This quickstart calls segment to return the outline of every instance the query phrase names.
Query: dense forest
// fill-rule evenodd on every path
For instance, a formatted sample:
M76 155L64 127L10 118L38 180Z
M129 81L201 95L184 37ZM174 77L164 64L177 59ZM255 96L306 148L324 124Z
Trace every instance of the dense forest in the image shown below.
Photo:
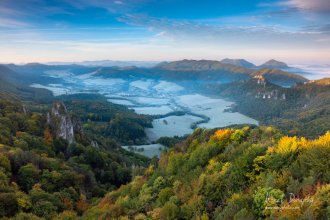
M330 219L329 209L330 177L329 169L330 145L330 132L313 140L302 138L284 136L277 130L271 127L259 127L255 128L245 127L240 129L204 130L198 129L189 137L161 156L159 163L150 165L143 175L136 176L132 182L106 195L100 202L85 213L83 218L90 219L216 219L222 220L275 219Z
M149 164L149 159L123 150L119 146L120 141L124 140L132 143L144 138L144 126L149 125L150 121L148 117L136 115L125 107L109 103L93 95L77 95L63 99L67 106L69 111L60 113L59 117L52 115L55 106L66 108L62 102L48 103L23 102L14 95L1 93L0 106L0 217L12 217L16 215L15 219L37 219L37 217L50 219L63 212L69 212L75 215L82 215L96 199L101 197L106 193L130 181L131 177L140 173L142 169ZM62 134L60 123L63 118L72 122L74 134L74 141L57 136ZM66 121L66 127L70 122Z

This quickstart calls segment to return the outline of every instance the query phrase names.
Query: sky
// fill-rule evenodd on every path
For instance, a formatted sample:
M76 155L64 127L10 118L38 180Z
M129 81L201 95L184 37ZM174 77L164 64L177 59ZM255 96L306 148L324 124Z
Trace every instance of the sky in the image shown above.
M258 64L270 59L275 59L294 64L330 64L330 0L174 0L0 0L0 63L15 63L65 61L103 60L156 61L188 59L203 59L220 60L224 58L243 58Z

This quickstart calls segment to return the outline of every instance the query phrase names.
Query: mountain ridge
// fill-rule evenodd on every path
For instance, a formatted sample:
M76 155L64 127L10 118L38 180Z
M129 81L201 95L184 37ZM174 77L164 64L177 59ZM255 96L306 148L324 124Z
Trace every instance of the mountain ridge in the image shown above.
M259 66L259 68L269 68L284 69L289 68L289 66L285 63L280 61L274 60L276 59L272 59Z
M220 73L221 71L225 71L229 74L236 74L241 75L241 80L254 77L256 75L263 75L270 81L276 84L284 86L291 86L300 83L307 82L307 79L299 75L294 73L286 72L282 70L271 68L251 69L226 63L222 63L221 61L207 60L179 60L181 61L165 62L160 64L155 67L156 68L171 71L180 71L187 72L191 71L202 72L211 72L214 74Z
M219 62L226 64L231 64L237 66L248 68L256 68L256 65L244 59L234 59L226 58L222 60Z

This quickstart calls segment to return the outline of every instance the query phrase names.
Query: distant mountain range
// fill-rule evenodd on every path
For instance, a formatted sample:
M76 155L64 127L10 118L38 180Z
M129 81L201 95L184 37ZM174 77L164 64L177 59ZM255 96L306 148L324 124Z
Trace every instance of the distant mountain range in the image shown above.
M231 64L237 66L248 68L254 68L252 69L259 68L268 68L281 69L285 69L290 68L286 63L272 59L259 66L257 66L254 64L244 59L231 59L227 58L222 60L219 62L226 64Z
M225 70L238 73L246 73L246 69L236 65L223 63L219 61L209 60L188 60L187 59L183 60L170 62L165 62L158 64L155 68L174 71L208 71Z
M170 62L164 62L156 66L155 68L169 71L182 72L199 75L201 80L211 79L216 80L222 78L222 80L227 82L232 81L233 75L237 81L237 79L244 80L253 77L257 75L262 75L268 80L273 83L278 85L287 87L299 83L307 82L308 80L301 76L294 73L286 72L279 69L264 67L262 66L270 66L268 65L284 67L284 63L272 60L267 62L259 67L252 68L248 68L241 66L246 65L251 66L247 61L243 60L232 60L226 59L222 61L200 60L185 60ZM239 66L232 63L236 63L240 64ZM200 74L201 71L204 74Z
M103 60L92 61L70 62L51 62L40 64L42 63L30 63L23 65L7 64L5 65L9 67L14 70L23 68L25 72L29 72L29 69L33 71L38 70L46 69L50 66L54 69L62 69L66 68L73 69L79 69L83 71L84 67L93 68L110 68L114 69L123 68L127 69L128 68L132 69L137 68L148 68L165 69L173 71L185 71L193 69L200 71L211 71L216 69L219 70L219 65L220 68L229 70L231 72L246 72L246 70L241 70L236 67L240 67L250 69L260 69L264 68L277 69L287 72L294 73L303 76L308 76L312 78L316 77L317 73L323 70L317 70L316 74L315 71L308 71L313 67L308 67L309 69L305 70L302 68L296 67L292 67L287 64L283 62L272 59L268 61L263 64L258 66L244 59L234 59L226 58L220 61L212 60L199 60L196 62L192 62L197 60L186 60L167 62L145 61L125 61ZM235 66L235 68L231 66L224 66L226 65L231 65ZM181 66L178 67L179 62ZM181 65L188 65L184 67ZM324 65L321 67L324 68Z
M220 83L227 83L239 80L246 80L257 75L262 75L265 77L271 82L278 85L288 87L300 83L307 82L307 79L294 73L287 72L279 69L265 67L261 68L263 66L276 66L283 67L288 65L272 60L267 62L259 67L257 67L252 64L242 59L236 60L226 59L221 61L207 60L184 60L169 62L163 62L153 67L119 66L112 67L96 66L89 66L73 64L61 65L48 65L36 63L32 63L24 65L7 64L6 67L22 75L20 79L33 83L48 80L44 73L47 71L60 70L67 70L77 75L93 73L96 76L108 78L123 78L127 79L132 78L148 78L172 81L196 81L197 83L202 82L212 81ZM59 83L58 80L53 78L51 83ZM252 68L248 68L245 66L255 66Z
M194 67L196 70L196 66L197 67L201 70L202 67L204 69L202 70L216 68L222 64L227 64L232 65L237 67L241 67L253 69L267 68L280 69L286 69L290 68L286 63L272 59L259 66L257 66L254 64L244 59L232 59L226 58L220 61L202 60L186 60L170 62L164 62L159 64L158 66L165 66L169 67L170 65L168 64L175 65L181 69L186 65L186 67L190 68ZM182 66L178 66L179 63ZM173 68L175 66L172 66L172 70Z
M49 62L45 64L52 65L79 65L95 67L97 66L100 67L114 67L112 66L121 67L131 66L142 67L152 67L158 64L160 62L152 61L124 61L106 60L100 60L96 61L91 61L71 62Z
M78 65L92 67L125 67L132 66L145 68L149 68L154 67L159 64L165 63L169 63L167 62L149 61L127 61L105 60L96 60L94 61L88 61L66 62L57 62L35 63L30 63L20 65L38 65L63 66ZM257 68L270 68L283 69L290 68L286 63L272 59L259 66L256 65L244 59L234 59L226 58L219 61L219 62L223 64L229 64L234 65L239 67L250 68L254 69Z

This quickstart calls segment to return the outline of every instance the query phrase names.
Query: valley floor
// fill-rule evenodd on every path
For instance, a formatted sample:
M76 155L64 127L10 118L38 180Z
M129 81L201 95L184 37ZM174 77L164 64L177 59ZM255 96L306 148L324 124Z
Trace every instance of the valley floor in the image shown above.
M179 85L175 83L171 82L146 79L134 80L127 80L116 78L110 78L106 79L99 77L95 77L91 74L76 75L67 71L47 71L46 76L63 79L63 84L48 84L44 85L36 84L32 84L31 87L48 89L55 95L72 94L84 92L88 93L93 92L99 93L107 97L109 102L124 105L135 111L136 113L154 116L155 118L152 123L153 128L146 128L147 141L151 143L156 141L161 137L167 136L170 137L187 135L192 133L196 127L209 128L223 127L235 124L253 124L258 125L258 121L239 113L234 113L226 111L233 103L219 98L212 98L199 94L193 93ZM156 148L151 151L142 151L141 153L147 156L159 155L159 145L149 145L148 149ZM133 146L139 148L146 148L145 144L144 146Z

